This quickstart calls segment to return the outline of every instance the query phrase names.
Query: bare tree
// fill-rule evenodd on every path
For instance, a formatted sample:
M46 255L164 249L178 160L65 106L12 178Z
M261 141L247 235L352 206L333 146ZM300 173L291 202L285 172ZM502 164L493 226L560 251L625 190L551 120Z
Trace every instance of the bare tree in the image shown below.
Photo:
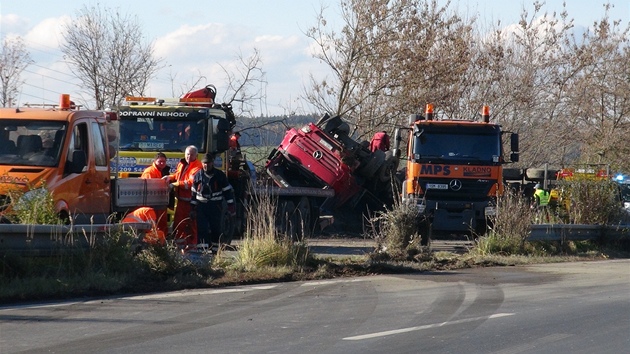
M576 42L573 48L575 65L581 69L571 79L571 88L566 97L571 102L570 111L571 117L576 123L577 128L574 132L574 137L580 141L580 160L584 163L608 163L616 170L630 171L630 163L628 159L630 148L627 143L630 130L630 26L622 27L620 21L612 21L609 16L610 5L606 5L606 15L596 23L592 31L587 31L580 40Z
M153 44L144 44L141 27L136 17L122 14L117 11L97 5L90 7L86 5L78 11L77 16L65 26L64 40L61 49L74 74L82 81L83 85L95 101L97 109L118 105L123 98L128 95L143 95L149 81L160 67L161 60L153 57Z
M565 8L559 13L546 13L544 2L533 1L533 13L523 10L519 24L504 26L499 22L487 31L480 30L476 18L465 18L450 10L450 1L440 7L436 0L341 0L343 27L339 32L329 29L322 10L315 25L307 33L319 49L315 57L328 66L333 75L322 80L311 79L311 86L306 93L306 99L321 110L337 114L346 114L358 126L360 136L396 124L406 124L406 114L418 112L427 101L435 103L438 116L454 118L474 118L482 105L489 104L493 109L492 117L506 129L521 133L521 167L541 167L546 163L559 167L574 163L609 163L614 169L627 171L630 167L627 157L630 149L625 142L630 132L630 28L610 19L609 14L612 5L604 5L606 15L582 36L576 35L573 22Z
M227 88L224 98L225 102L232 105L236 109L235 114L238 116L246 116L253 117L258 113L262 116L266 116L264 105L266 82L265 73L262 68L263 62L259 50L255 47L251 56L245 57L242 52L237 54L237 63L231 72L227 66L221 66L226 76ZM261 112L256 112L256 103L260 103L259 108Z
M311 86L306 93L306 99L317 108L327 112L344 115L356 126L360 137L397 124L410 113L416 113L428 102L448 102L447 97L452 97L467 84L461 74L467 70L471 39L472 21L465 20L448 10L449 3L440 7L435 0L426 1L420 0L344 0L341 4L344 26L339 33L329 29L322 10L318 18L318 23L306 33L314 41L320 51L314 56L327 65L334 76L320 81L311 77Z
M2 44L2 51L0 54L0 104L4 107L10 107L15 104L15 100L21 86L24 82L21 78L21 74L24 69L33 62L30 57L30 55L26 49L23 40L19 37L11 39L5 38Z

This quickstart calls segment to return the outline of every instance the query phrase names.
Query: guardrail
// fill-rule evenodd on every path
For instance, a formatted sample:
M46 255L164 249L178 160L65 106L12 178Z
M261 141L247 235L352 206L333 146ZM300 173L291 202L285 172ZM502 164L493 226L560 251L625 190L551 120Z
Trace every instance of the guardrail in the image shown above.
M570 241L597 240L608 241L625 240L630 239L630 224L612 225L590 225L568 224L536 224L530 226L530 233L526 240L531 241Z
M140 238L152 226L148 223L125 223L121 224L60 225L33 225L11 224L0 224L0 254L9 252L21 254L40 255L47 255L66 250L85 250L115 232L135 230ZM612 226L564 224L538 224L530 226L530 232L526 240L531 241L565 241L600 240L609 242L613 241L630 239L630 224Z
M18 254L47 255L63 250L76 251L86 250L93 245L103 240L108 236L120 231L127 231L136 232L139 237L152 228L149 223L126 223L122 224L99 224L77 225L35 225L13 224L0 224L0 254L9 252Z

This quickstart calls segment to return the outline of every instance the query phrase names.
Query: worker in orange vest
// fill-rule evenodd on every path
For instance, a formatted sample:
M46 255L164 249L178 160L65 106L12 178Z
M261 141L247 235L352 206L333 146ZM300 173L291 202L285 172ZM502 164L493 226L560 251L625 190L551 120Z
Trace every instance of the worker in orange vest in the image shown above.
M157 226L156 223L157 218L156 213L153 208L147 207L141 207L129 213L128 213L122 221L122 223L150 223L152 226L151 230L147 231L143 239L145 243L153 245L160 245L162 246L166 244L165 235Z
M158 152L151 166L147 167L142 174L141 178L145 179L158 178L162 178L168 174L170 168L166 165L167 158L165 154L161 152ZM168 234L168 220L167 212L166 208L162 209L155 210L157 217L157 227L164 235Z
M235 150L240 150L240 146L239 139L241 135L239 132L235 132L235 133L231 135L229 142L229 148Z
M197 159L198 149L193 145L189 145L185 151L185 158L180 160L177 166L175 173L162 177L167 180L175 191L175 196L177 200L173 222L175 241L179 246L185 249L192 248L196 248L197 233L197 229L195 221L190 219L191 205L191 187L193 183L193 178L196 173L202 169L202 163Z

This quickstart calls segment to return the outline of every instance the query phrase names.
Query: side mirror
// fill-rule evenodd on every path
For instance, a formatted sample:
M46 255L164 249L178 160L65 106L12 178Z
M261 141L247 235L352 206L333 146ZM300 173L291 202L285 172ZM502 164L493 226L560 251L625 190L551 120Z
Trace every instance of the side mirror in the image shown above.
M512 133L510 136L510 148L512 152L517 153L519 152L519 137L518 133Z
M392 151L393 155L399 158L400 158L401 154L400 146L401 144L402 138L400 128L396 128L394 132L393 143L393 147Z
M221 152L225 151L229 149L229 138L230 126L229 122L225 119L219 119L217 123L216 142L216 152Z

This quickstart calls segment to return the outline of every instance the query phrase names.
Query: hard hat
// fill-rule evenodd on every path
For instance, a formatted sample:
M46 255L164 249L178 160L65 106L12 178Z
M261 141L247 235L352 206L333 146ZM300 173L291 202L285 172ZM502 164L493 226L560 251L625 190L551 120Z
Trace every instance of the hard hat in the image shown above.
M534 188L537 189L541 189L541 187L540 183L537 183Z

